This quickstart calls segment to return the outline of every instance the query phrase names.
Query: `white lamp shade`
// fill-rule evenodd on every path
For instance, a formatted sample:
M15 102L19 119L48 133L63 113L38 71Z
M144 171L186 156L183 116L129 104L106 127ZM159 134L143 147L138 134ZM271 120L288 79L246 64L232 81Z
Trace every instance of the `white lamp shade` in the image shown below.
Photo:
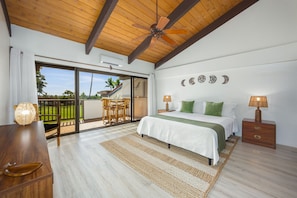
M15 121L20 125L28 125L32 123L34 121L36 113L35 109L33 105L33 104L25 102L18 104L15 110Z

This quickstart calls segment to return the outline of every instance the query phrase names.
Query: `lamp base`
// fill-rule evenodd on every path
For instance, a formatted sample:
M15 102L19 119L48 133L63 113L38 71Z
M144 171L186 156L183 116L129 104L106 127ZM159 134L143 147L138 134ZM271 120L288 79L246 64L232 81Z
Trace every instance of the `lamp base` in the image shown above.
M260 111L259 106L255 111L255 121L257 122L261 122L262 121L261 116L261 109Z
M166 111L169 111L169 105L167 101L166 104Z

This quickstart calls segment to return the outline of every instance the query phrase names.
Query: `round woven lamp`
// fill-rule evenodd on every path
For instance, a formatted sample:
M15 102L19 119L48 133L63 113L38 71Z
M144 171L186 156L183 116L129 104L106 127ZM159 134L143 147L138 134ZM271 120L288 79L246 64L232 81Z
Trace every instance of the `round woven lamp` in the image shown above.
M20 125L27 125L31 124L34 120L36 113L35 109L33 105L33 104L27 102L23 102L19 104L18 104L15 110L15 121Z

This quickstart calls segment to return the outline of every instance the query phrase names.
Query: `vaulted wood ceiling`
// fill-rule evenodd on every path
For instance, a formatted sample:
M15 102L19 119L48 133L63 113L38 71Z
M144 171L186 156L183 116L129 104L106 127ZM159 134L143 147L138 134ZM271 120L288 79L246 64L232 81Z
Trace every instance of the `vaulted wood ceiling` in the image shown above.
M170 15L181 4L187 4L192 1L193 7L187 12L171 26L170 29L183 29L188 32L185 34L168 34L169 37L176 42L176 46L171 46L159 39L151 46L134 57L132 53L145 39L150 33L150 26L156 22L156 0L58 0L0 0L5 2L10 23L27 28L56 36L80 43L86 44L86 53L90 52L93 46L99 48L125 55L131 58L135 58L154 63L158 67L195 42L256 2L258 0L197 0L183 0L158 0L158 15L166 17ZM139 28L139 26L147 27L147 29Z

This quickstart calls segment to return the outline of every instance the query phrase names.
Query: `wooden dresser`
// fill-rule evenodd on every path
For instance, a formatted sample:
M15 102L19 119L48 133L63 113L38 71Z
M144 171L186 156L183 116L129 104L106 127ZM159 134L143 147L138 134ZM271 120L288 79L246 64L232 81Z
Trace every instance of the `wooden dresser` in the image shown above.
M262 122L254 122L256 121L252 119L248 119L244 118L242 122L242 141L272 148L276 149L276 125L274 121L270 121L262 120Z
M16 197L29 198L41 197L45 198L49 197L53 197L53 175L48 152L47 143L44 132L43 121L38 122L33 122L30 126L8 125L0 126L0 169L9 162L19 164L35 162L41 161L43 164L37 171L25 176L15 177L0 175L0 198L9 198Z

